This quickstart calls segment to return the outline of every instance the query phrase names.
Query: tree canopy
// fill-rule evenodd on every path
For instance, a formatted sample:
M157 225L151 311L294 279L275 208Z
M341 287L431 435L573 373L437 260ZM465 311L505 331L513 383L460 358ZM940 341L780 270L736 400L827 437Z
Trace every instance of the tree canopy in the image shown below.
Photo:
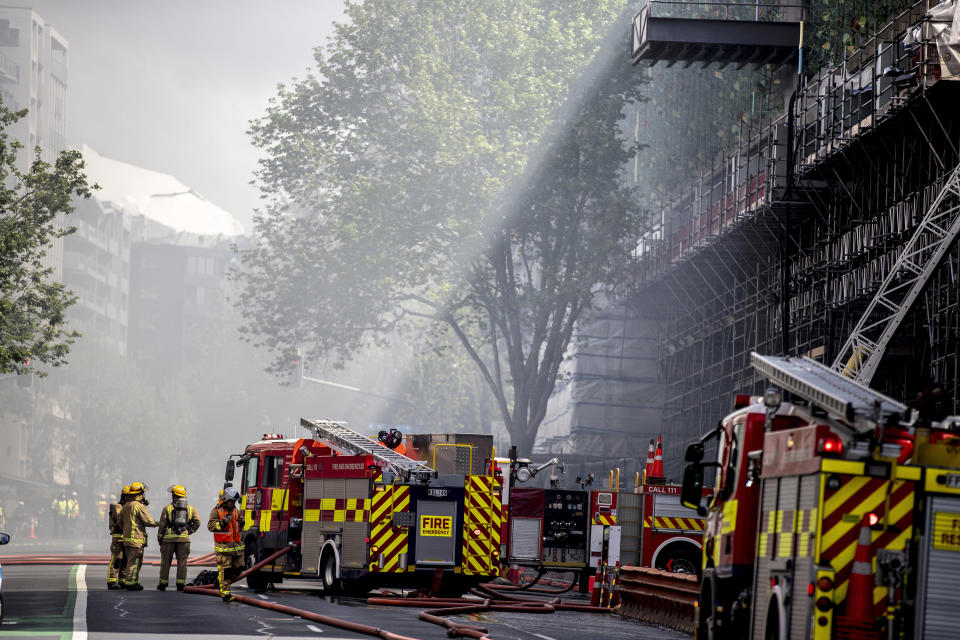
M87 198L91 195L80 151L62 151L52 164L42 161L39 147L34 150L34 158L26 172L18 167L17 158L23 147L9 135L9 128L28 113L25 109L14 113L0 103L0 373L23 372L32 369L35 360L56 366L64 363L71 344L79 334L66 327L65 311L76 299L63 285L52 278L53 268L43 262L53 239L70 234L72 229L59 227L58 216L74 211L71 201L74 196Z
M624 106L640 100L640 80L624 54L629 28L623 2L510 0L391 2L352 3L328 46L316 50L316 73L281 89L265 115L250 126L253 142L266 154L257 176L268 207L256 219L258 244L243 252L241 308L246 312L248 336L276 352L275 371L284 372L287 352L301 346L311 360L352 358L366 343L386 341L399 326L440 324L452 331L484 377L512 438L522 451L529 454L575 323L599 289L624 283L643 217L620 171L636 149L621 134Z

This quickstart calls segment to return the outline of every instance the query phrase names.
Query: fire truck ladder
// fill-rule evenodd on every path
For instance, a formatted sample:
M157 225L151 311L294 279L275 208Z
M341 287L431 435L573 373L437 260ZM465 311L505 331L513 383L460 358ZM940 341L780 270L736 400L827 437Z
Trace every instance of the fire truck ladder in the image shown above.
M414 460L382 445L354 431L343 424L328 420L313 420L302 418L300 422L302 427L306 428L313 433L314 439L326 442L336 451L344 455L370 455L382 463L397 476L408 481L412 476L421 480L436 476L436 471L422 462Z
M952 171L911 238L900 254L897 260L833 363L831 368L865 385L871 382L888 344L932 275L938 268L960 233L960 164Z
M907 410L906 406L836 371L808 358L794 358L778 356L762 356L754 352L751 356L751 364L755 370L779 387L823 410L836 421L857 433L867 433L893 415L903 417Z

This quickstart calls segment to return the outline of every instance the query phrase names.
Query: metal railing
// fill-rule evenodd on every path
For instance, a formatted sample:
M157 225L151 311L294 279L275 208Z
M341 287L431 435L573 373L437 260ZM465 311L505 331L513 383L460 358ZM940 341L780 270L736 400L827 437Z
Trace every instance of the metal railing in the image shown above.
M725 2L666 0L649 0L646 10L649 18L680 18L684 19L767 22L797 22L805 20L807 7L803 4L788 4L752 2L748 0L741 2Z
M805 81L798 95L794 122L798 148L795 169L797 175L840 150L850 142L892 115L917 91L925 90L940 80L939 58L930 30L925 27L928 1L916 3L883 26L862 46L843 58L841 67L823 69ZM695 249L709 244L743 220L752 216L779 196L786 182L786 114L743 135L734 151L726 154L709 169L660 204L660 215L637 242L636 254L640 261L639 278L641 282L657 278L662 270Z
M761 208L769 204L786 182L786 117L783 116L757 130L745 132L735 151L724 156L705 172L662 204L662 215L638 244L637 254L644 264L643 271L653 275L694 248L706 245L743 220L753 215Z

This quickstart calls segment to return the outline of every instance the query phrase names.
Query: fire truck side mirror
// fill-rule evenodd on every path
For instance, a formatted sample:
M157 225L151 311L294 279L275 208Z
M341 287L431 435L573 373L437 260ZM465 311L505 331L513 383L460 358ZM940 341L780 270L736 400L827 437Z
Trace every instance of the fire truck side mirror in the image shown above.
M685 506L692 509L696 509L699 513L702 508L700 505L704 478L704 467L700 464L695 462L690 464L685 468L681 493L681 503Z
M232 482L234 478L235 474L235 463L233 459L228 459L226 464L225 481L228 482Z
M685 462L698 463L702 461L704 454L704 446L702 442L695 442L688 446L685 453Z

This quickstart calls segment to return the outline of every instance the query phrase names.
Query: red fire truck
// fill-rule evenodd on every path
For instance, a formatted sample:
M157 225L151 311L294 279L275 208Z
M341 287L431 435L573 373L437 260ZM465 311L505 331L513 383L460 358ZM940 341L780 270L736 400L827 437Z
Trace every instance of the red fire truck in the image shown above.
M332 420L302 420L300 424L311 432L309 437L297 439L268 434L228 460L226 480L232 483L238 465L247 567L290 544L290 551L248 578L248 584L257 589L286 578L320 579L328 592L390 585L420 587L442 580L444 590L456 591L498 576L501 516L499 478L494 475L440 474L423 462L410 459Z
M642 484L634 492L640 496L640 519L642 523L637 554L637 566L652 567L678 573L697 573L699 569L705 521L696 511L680 504L681 486L668 484Z
M697 637L782 639L903 638L947 639L957 637L955 618L957 599L952 588L960 567L960 486L960 418L923 426L908 418L905 406L809 359L797 359L752 355L752 365L776 386L760 398L738 396L736 410L723 419L717 429L687 448L682 501L707 517L701 589L698 605ZM706 506L700 505L706 467L716 468L716 478ZM704 461L706 443L718 442L716 461Z

